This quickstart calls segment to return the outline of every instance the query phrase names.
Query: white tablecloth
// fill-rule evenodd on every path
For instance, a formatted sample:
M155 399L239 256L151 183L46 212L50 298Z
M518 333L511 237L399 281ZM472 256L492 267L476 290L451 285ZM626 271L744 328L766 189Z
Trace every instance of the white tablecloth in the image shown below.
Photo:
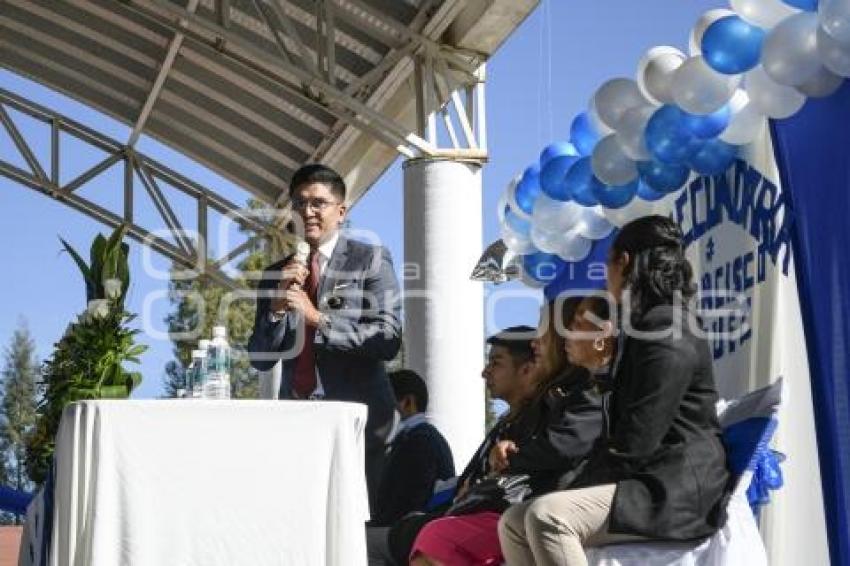
M169 566L366 565L364 522L369 518L363 466L363 434L367 412L365 405L329 402L153 400L149 401L103 401L75 404L65 411L58 436L54 523L50 564L58 566Z

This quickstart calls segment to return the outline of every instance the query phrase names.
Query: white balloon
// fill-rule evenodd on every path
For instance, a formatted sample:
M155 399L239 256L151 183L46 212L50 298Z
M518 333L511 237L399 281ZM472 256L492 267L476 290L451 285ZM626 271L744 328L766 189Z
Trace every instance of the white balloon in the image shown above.
M652 157L646 146L644 133L647 123L654 112L657 108L650 106L643 106L630 109L625 113L621 121L621 127L615 135L620 146L624 154L631 159L637 161L648 160Z
M818 19L816 14L805 12L794 15L782 22L766 35L762 49L761 63L768 75L777 83L789 86L798 86L812 79L822 67L817 48Z
M655 104L664 104L673 102L671 91L673 73L687 58L683 53L674 47L666 46L656 46L646 52L639 62L636 77L638 87L645 98Z
M638 174L636 163L626 155L617 140L616 134L611 134L598 142L593 151L591 159L591 164L594 174L599 180L608 185L617 186L626 184L634 180Z
M689 53L693 56L701 54L701 44L703 36L708 27L715 22L725 17L736 15L732 10L718 8L707 11L698 19L690 33L689 40Z
M794 15L798 11L780 0L730 0L730 4L732 8L741 18L754 25L767 29L771 28L788 17Z
M819 28L817 34L817 47L819 56L821 61L826 68L838 75L844 77L850 77L850 44L845 44L839 41L827 33L823 28Z
M565 202L552 199L542 193L535 202L532 217L532 227L544 232L549 232L562 233L569 230L580 220L582 212L582 207L573 201L569 201Z
M591 207L583 209L581 220L575 225L574 230L586 238L593 240L598 240L607 237L615 227L605 218L602 206Z
M505 221L505 210L508 205L508 187L501 195L497 203L497 214L499 225L502 225Z
M637 218L651 214L651 204L638 197L627 205L618 209L612 209L604 208L605 217L614 225L620 228Z
M619 129L619 122L627 109L647 104L640 91L635 81L625 78L614 78L604 83L596 92L593 99L595 109L601 121L607 126L615 130Z
M645 216L656 215L668 216L673 209L676 200L681 191L676 191L657 201L652 202L637 198L633 199L629 204L624 207L617 209L603 209L605 217L613 224L618 227L622 227L632 221Z
M585 259L591 250L592 245L592 241L584 237L574 231L566 234L560 234L560 246L556 254L562 259L566 261L576 262Z
M806 97L794 88L778 84L767 75L760 64L746 74L746 91L754 108L763 114L771 118L778 119L786 118L796 113L805 103Z
M516 200L516 189L522 177L522 174L517 174L509 183L505 192L507 203L512 213L514 214L523 220L531 221L531 216L520 207ZM504 209L502 209L502 216L500 216L500 221L503 220Z
M839 89L843 82L843 78L822 67L816 75L808 81L797 87L800 92L808 97L815 98L820 98L829 96Z
M564 232L553 232L542 230L538 226L533 226L530 234L531 240L536 248L541 251L546 253L555 254L557 253L564 237Z
M689 59L676 70L673 77L672 91L675 102L685 111L694 114L702 115L711 113L719 109L730 100L741 80L740 75L724 75L716 72L707 65L701 55Z
M846 45L850 45L850 3L845 0L820 0L818 6L818 15L821 25L826 33L838 41Z
M507 248L511 251L517 254L526 254L534 252L536 248L530 238L518 234L506 226L502 226L500 235Z
M730 110L732 114L729 125L718 137L723 141L735 145L749 144L762 134L766 125L766 117L752 104L745 90L738 89L730 102Z
M589 121L600 138L608 135L615 131L604 123L599 116L595 103L595 98L591 97L588 105L588 109L587 113Z

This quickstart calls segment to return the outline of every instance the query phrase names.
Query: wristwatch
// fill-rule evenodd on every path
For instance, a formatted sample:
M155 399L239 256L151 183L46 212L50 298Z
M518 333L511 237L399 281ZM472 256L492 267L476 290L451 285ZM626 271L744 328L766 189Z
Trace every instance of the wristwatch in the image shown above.
M275 324L281 321L286 313L282 312L268 311L268 322Z
M331 330L331 320L328 315L324 313L320 313L317 327L318 329Z

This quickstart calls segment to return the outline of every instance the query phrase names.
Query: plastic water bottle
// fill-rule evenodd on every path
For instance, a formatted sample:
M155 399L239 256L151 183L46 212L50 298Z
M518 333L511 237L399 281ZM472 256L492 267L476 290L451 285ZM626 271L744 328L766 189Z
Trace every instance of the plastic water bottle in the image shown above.
M198 390L196 394L196 398L205 398L207 395L206 388L208 380L209 370L209 361L208 352L211 341L210 339L201 339L198 343L198 349L203 354L200 360L197 371L198 379L199 383Z
M205 390L207 398L218 399L230 399L230 366L231 350L226 338L226 329L222 326L215 326L213 330L213 339L210 343L207 353L207 366L208 372Z
M188 386L190 392L189 395L193 398L203 398L205 393L204 390L207 372L206 367L206 358L207 354L206 350L199 349L192 351L192 362L187 373L189 383Z
M195 366L194 358L185 370L183 375L182 386L176 390L176 398L191 398L192 394L192 385L194 380Z

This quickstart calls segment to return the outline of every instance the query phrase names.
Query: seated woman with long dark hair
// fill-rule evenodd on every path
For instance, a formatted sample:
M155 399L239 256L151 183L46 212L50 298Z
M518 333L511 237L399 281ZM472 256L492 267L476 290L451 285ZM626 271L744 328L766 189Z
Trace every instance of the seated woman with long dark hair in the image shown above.
M612 245L608 262L608 290L621 308L622 327L612 367L613 391L607 410L607 429L576 485L581 487L552 493L511 508L502 516L499 527L500 540L507 563L513 566L535 565L586 566L585 547L642 539L689 540L709 536L723 525L729 490L729 475L715 410L717 400L710 349L686 303L695 292L691 266L684 256L681 231L672 220L658 216L643 217L624 226ZM571 327L585 323L580 317Z

